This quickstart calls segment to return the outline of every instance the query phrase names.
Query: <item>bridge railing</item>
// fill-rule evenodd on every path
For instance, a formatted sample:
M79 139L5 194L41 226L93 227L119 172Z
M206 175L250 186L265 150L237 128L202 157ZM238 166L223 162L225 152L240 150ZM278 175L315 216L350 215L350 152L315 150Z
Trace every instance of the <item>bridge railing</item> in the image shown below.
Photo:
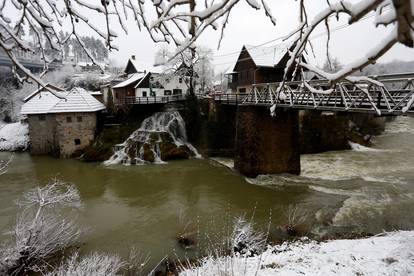
M123 102L120 104L129 105L136 105L157 104L163 104L171 102L181 101L185 100L185 95L170 95L172 96L168 96L138 97L130 96L125 98Z
M342 111L376 113L379 115L391 114L396 115L407 112L414 113L413 107L414 99L414 73L399 74L378 76L371 77L375 80L373 81L361 76L356 82L347 81L343 81L332 86L328 80L295 81L282 83L270 83L254 84L248 94L222 94L214 96L215 100L225 104L264 105L273 105L301 109L315 109L333 111Z

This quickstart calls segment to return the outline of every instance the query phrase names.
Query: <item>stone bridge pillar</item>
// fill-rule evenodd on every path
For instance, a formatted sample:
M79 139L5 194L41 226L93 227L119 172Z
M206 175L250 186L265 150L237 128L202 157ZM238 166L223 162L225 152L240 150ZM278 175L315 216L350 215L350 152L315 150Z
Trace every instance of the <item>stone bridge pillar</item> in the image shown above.
M300 159L299 136L299 118L297 110L277 110L275 117L271 117L269 108L256 106L239 106L237 114L235 152L235 168L241 173L249 177L255 177L260 174L276 174L281 173L300 174Z

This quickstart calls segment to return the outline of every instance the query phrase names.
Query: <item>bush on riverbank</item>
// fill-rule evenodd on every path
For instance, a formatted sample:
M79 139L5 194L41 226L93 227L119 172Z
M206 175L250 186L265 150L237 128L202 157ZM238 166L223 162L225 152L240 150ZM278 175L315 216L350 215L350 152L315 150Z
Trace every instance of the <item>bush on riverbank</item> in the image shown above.
M10 241L0 247L0 275L24 275L30 272L38 271L47 261L47 260L63 253L64 250L76 244L82 231L76 226L73 220L68 217L63 217L61 213L62 209L71 209L80 207L80 197L78 191L74 186L55 181L45 186L35 188L26 192L18 203L19 211L17 215L16 224L10 232Z
M23 151L28 149L29 143L29 129L28 124L20 123L20 122L1 125L3 124L0 121L0 151Z

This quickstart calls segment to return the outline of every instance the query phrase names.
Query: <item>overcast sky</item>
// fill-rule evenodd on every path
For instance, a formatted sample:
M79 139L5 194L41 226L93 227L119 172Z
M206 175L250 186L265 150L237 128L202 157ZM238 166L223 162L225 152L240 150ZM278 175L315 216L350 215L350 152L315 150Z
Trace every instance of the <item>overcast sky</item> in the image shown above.
M273 26L262 10L256 11L251 8L244 2L234 8L231 14L229 23L225 32L225 37L219 50L216 49L219 36L219 31L207 31L198 42L213 49L215 54L214 64L218 67L216 71L224 70L233 65L238 56L238 52L244 44L257 45L272 40L290 33L297 26L298 16L297 1L289 0L267 0L277 20L277 25ZM372 15L362 22L336 31L332 35L330 50L333 57L337 57L342 63L349 62L364 55L386 35L387 31L384 27L375 28ZM156 50L161 46L153 43L145 32L139 32L130 21L131 28L128 36L120 32L116 42L120 48L120 52L113 52L110 56L113 61L120 65L124 64L126 59L131 55L136 55L137 59L145 64L152 64ZM414 50L398 44L379 61L386 62L394 60L400 60L409 61L414 60ZM322 28L315 33L325 34L313 39L314 47L316 54L316 60L309 58L314 63L322 65L326 58L326 30ZM309 15L312 16L326 5L326 1L318 0L311 0L312 4L308 4ZM339 22L332 18L332 27L343 26L346 21L345 15ZM283 41L279 40L266 45L269 46L279 44Z

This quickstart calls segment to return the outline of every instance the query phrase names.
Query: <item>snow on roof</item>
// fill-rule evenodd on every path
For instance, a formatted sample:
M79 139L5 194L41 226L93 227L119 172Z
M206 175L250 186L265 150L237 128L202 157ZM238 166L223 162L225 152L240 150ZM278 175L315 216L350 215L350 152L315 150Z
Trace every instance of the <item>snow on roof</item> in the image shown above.
M64 90L58 87L48 83L45 86L48 88L46 89L43 87L41 87L36 90L23 99L24 102L26 102L35 95L41 91L45 90L50 89L54 91L64 91Z
M97 100L87 91L81 88L74 88L68 92L56 92L52 93L49 91L41 91L24 104L21 109L21 114L25 115L28 114L36 114L59 113L84 112L94 112L99 111L105 109L105 106Z
M150 72L149 72L145 74L142 78L135 86L136 89L146 77L150 74L152 73Z
M248 45L245 45L245 47L248 52L256 65L256 66L261 67L259 66L266 67L273 67L277 65L285 55L287 53L288 49L285 45L280 46L264 47L260 47Z
M99 91L90 91L89 94L92 95L101 95L103 94Z
M112 87L115 88L122 88L130 85L133 84L138 81L145 76L145 73L133 73L131 77L126 80L121 82L114 86Z

